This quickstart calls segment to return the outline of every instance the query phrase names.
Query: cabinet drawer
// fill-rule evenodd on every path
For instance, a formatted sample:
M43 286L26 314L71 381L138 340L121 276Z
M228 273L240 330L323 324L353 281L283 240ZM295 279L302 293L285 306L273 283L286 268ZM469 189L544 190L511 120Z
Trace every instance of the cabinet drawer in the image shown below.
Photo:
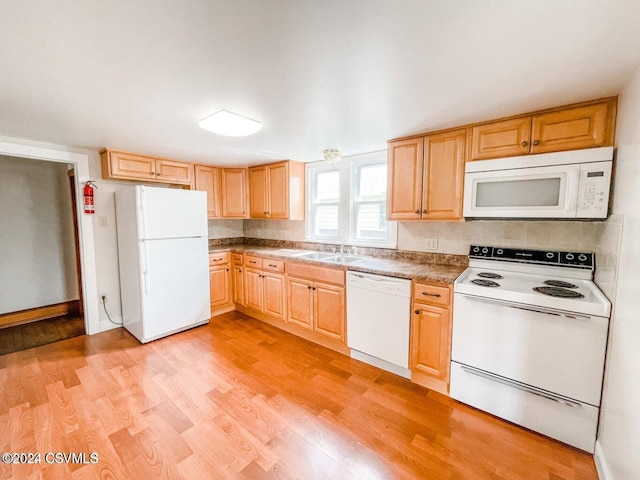
M242 265L243 263L243 254L233 253L231 255L231 260L233 265Z
M249 255L245 255L244 262L245 265L254 268L262 268L263 264L263 258L255 256Z
M268 271L283 273L284 271L284 261L276 260L269 258L263 258L262 261L262 266L263 270Z
M229 252L217 252L213 253L209 253L209 265L217 265L221 264L228 263L229 259Z
M286 268L289 275L300 277L341 285L345 285L345 271L336 268L315 266L292 262L287 262Z
M450 291L449 287L420 283L414 283L414 300L418 302L441 306L448 307L450 303Z

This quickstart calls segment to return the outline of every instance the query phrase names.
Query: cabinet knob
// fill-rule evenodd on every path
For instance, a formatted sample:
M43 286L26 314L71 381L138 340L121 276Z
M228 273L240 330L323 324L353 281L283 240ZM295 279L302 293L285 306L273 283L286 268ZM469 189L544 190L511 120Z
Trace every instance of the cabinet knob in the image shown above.
M226 270L228 273L229 269L229 268L227 268Z
M427 212L426 208L425 210L424 208L422 211L423 214L426 214Z
M414 310L416 311L413 313L418 314L421 312L419 310Z
M311 290L312 288L312 286L308 286L308 289Z
M157 174L153 171L152 170L151 175L155 176Z
M311 287L313 288L311 289L315 291L316 289L316 287Z
M420 214L420 210L415 210L415 212L416 214Z
M533 143L533 145L539 145L540 141L539 143L539 140L535 140Z
M522 147L526 147L528 144L528 142L526 141L522 141L521 144Z

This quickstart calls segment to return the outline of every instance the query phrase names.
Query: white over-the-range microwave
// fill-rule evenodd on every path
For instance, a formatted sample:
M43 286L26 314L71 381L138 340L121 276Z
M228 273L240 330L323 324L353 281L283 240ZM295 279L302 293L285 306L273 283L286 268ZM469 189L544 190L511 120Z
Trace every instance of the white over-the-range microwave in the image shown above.
M465 178L463 215L468 218L504 218L595 219L607 217L612 173L613 146L588 149L467 162L465 168Z

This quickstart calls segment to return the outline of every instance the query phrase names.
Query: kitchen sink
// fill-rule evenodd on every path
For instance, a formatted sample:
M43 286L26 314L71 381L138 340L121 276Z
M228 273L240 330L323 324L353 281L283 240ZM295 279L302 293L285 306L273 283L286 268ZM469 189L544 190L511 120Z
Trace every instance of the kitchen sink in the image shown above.
M333 253L328 253L312 251L305 252L291 255L292 257L308 259L313 260L325 260L331 257L337 256Z
M368 259L370 257L351 255L336 255L322 260L328 263L342 264L346 264L346 265Z

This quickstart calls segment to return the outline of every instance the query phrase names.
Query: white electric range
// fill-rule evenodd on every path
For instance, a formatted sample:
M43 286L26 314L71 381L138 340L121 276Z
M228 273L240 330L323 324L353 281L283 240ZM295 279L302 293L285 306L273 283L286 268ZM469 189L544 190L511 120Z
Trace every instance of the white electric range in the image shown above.
M453 398L533 430L590 452L594 449L600 402L611 304L593 281L595 258L594 253L527 250L480 246L471 246L469 258L469 268L455 281L454 288L452 355L450 393Z

